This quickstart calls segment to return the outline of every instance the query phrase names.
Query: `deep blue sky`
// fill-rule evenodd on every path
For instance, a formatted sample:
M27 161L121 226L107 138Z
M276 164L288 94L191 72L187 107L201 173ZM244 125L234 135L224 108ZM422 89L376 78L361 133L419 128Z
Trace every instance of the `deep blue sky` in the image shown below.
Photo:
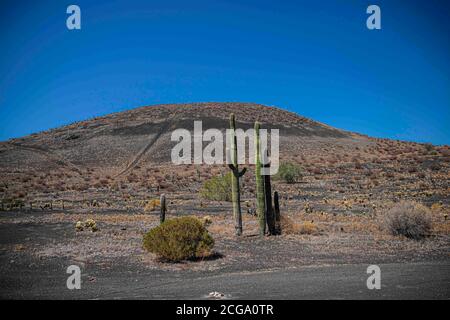
M0 3L0 140L16 137L99 115L150 104L210 101L245 101L278 106L336 127L380 137L450 145L450 1L362 1L358 0L314 1L245 1L145 0L103 1L99 0L41 1L6 0ZM82 13L82 30L70 32L66 27L66 7L71 4L80 5ZM369 4L380 5L382 13L382 30L369 31L366 27L366 9Z

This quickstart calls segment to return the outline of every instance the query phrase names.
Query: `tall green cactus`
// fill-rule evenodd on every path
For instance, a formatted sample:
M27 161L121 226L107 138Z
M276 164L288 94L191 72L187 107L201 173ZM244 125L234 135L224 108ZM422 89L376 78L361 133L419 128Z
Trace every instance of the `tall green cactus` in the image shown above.
M243 176L246 172L246 168L240 171L238 165L237 139L235 131L236 131L236 126L235 115L231 113L230 118L230 137L231 145L230 156L232 163L228 164L228 165L232 172L231 178L232 190L232 194L233 212L235 223L235 234L238 236L242 235L242 217L240 201L240 189L239 178Z
M275 226L275 220L273 208L272 203L271 179L270 174L265 173L264 177L264 181L265 203L265 212L268 229L270 235L275 235L277 234ZM269 155L266 148L263 153L264 157L264 163L263 167L270 172L270 168Z
M264 180L261 174L262 165L261 162L261 157L260 134L260 123L255 121L255 144L254 142L255 148L255 165L256 187L257 209L257 214L259 222L259 232L261 236L265 236L266 227L265 204L264 184Z

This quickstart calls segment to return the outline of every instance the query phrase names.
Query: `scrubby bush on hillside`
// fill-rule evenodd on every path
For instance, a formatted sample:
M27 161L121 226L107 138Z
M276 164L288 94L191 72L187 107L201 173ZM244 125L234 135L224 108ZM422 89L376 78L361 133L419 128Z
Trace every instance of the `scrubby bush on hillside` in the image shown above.
M434 146L430 143L425 143L424 146L426 151L429 152L433 151L434 150Z
M159 206L160 208L160 199L153 199L145 203L144 211L151 211L156 210Z
M176 262L193 258L200 258L209 256L214 245L214 241L208 232L203 222L197 218L191 217L183 217L165 221L165 222L149 231L144 237L143 244L144 248L151 252L156 254L161 259L171 262Z
M316 235L320 233L318 226L315 223L311 221L306 221L298 223L288 216L286 215L281 215L281 229L283 234L297 234Z
M410 201L403 201L391 207L383 217L382 222L384 228L393 235L400 235L417 240L429 235L432 226L430 212L428 208L418 203Z
M299 181L302 177L302 169L299 165L291 163L286 163L280 165L278 173L275 175L275 179L283 180L287 183L294 183Z
M297 234L299 229L298 224L292 219L289 216L285 215L281 215L281 221L280 221L282 233L285 234Z
M200 195L205 199L217 201L231 201L232 197L231 190L231 173L226 173L228 174L216 176L210 179L205 181L200 191Z
M78 221L77 220L75 227L76 231L83 231L86 227L86 229L90 229L93 232L95 232L99 230L94 219L88 219L84 221L86 222Z

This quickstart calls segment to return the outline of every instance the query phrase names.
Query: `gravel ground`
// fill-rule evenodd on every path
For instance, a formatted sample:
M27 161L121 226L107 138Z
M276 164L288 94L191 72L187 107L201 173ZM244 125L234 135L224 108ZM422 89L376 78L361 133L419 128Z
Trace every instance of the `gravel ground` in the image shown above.
M251 216L244 219L245 235L237 240L232 234L232 222L227 216L217 216L209 229L216 241L215 250L217 254L208 259L171 264L162 262L142 249L142 236L145 231L158 224L157 215L132 215L111 213L93 214L76 214L68 212L44 212L22 213L7 212L2 214L0 221L0 278L2 285L0 294L1 298L60 298L57 293L65 288L66 268L73 264L81 266L84 283L93 283L102 278L102 285L87 296L77 293L61 296L66 298L86 298L101 297L101 291L110 288L108 298L114 298L114 289L119 285L116 280L117 274L121 274L120 280L130 279L129 285L130 298L133 285L139 287L142 275L150 282L164 284L176 279L203 278L214 276L224 276L231 273L278 271L288 270L293 268L381 264L406 264L426 262L449 263L450 242L448 235L436 235L422 241L412 241L383 235L360 232L320 232L315 235L287 235L261 238L257 236L256 223ZM100 228L98 232L85 231L77 232L74 227L76 221L92 217ZM42 285L46 292L39 290Z

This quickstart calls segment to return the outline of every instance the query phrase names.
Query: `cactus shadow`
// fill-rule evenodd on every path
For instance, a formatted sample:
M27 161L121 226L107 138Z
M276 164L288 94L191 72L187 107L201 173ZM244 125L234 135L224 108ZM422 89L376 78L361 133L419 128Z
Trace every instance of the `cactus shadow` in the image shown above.
M253 234L247 234L242 237L246 238L252 238L259 237L259 234L257 233Z

